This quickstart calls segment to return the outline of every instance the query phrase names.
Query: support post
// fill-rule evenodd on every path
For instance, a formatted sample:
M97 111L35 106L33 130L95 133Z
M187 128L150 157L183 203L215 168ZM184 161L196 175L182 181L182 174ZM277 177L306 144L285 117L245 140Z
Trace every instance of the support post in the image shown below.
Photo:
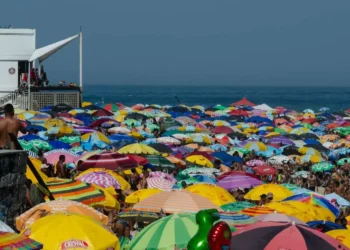
M27 79L28 91L28 98L27 98L28 100L27 109L30 109L30 91L31 79L30 74L31 76L31 62L28 62L28 75Z
M80 64L79 76L80 82L80 105L82 105L82 101L83 87L83 37L81 29L81 25L80 27L79 40L79 48Z

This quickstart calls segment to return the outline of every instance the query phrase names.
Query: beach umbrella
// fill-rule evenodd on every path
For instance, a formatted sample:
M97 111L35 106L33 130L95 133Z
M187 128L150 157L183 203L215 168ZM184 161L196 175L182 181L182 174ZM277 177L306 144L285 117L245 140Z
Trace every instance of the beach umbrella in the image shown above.
M96 204L104 200L105 200L105 195L100 189L95 186L91 184L85 183L78 180L66 180L62 181L57 181L47 182L46 184L55 199L63 198L62 199L75 201L80 202L87 205L91 205ZM48 199L46 196L45 198L47 201Z
M58 149L60 150L53 150L48 152L44 154L44 156L49 164L56 165L59 160L59 158L61 155L65 156L65 163L70 163L74 162L78 159L78 155L75 154L66 150L64 150Z
M253 169L253 171L257 174L261 176L266 175L273 175L277 173L277 169L271 166L266 165L263 165L259 166Z
M164 144L160 143L152 143L147 146L149 146L156 150L160 153L172 154L173 152L173 150L168 146Z
M60 149L66 149L68 150L72 148L71 145L68 144L61 141L55 140L47 142L52 146L53 150Z
M241 230L245 227L254 223L257 222L257 219L253 217L247 215L230 213L220 213L220 220L218 221L223 221L227 223L230 227L231 228L231 232L233 232L237 230Z
M34 111L24 111L26 112L22 112L18 114L17 113L17 118L24 121L29 119L35 116L36 112Z
M227 190L233 189L244 188L251 188L255 186L261 185L263 182L255 178L249 176L243 175L232 175L224 178L217 182L216 185L221 187Z
M308 162L317 163L321 162L323 160L320 156L314 155L306 155L302 156L299 158L302 163Z
M36 153L38 152L38 150L29 140L29 142L25 140L19 139L18 141L21 146L23 150L30 151L32 151Z
M220 170L212 168L206 168L190 167L192 168L187 168L179 173L181 174L179 175L185 175L183 176L190 175L188 176L201 175L205 175L211 177L215 177L221 174Z
M14 232L11 227L10 227L6 224L4 223L6 222L0 221L0 232L3 232L14 233Z
M312 167L312 171L317 172L329 171L334 168L334 165L329 162L321 162L314 164Z
M305 203L298 201L292 200L288 200L290 201L274 202L273 202L266 204L266 207L276 210L278 212L290 215L296 217L301 220L305 222L311 221L316 219L321 220L334 221L336 217L335 216L331 211L317 204Z
M126 134L131 133L131 130L125 127L115 127L108 129L108 132L114 134Z
M192 237L197 233L198 227L195 214L173 214L175 215L167 216L154 222L143 229L129 244L126 249L134 250L155 249L169 250L180 249L186 249L188 243Z
M246 164L247 166L254 167L263 165L267 165L265 164L267 163L261 160L253 159L254 160L247 161Z
M86 183L95 184L100 187L105 188L111 187L117 190L118 189L122 188L121 187L120 183L114 178L112 176L105 172L91 172L77 178L77 179Z
M340 166L344 165L344 164L346 160L349 164L350 162L350 158L343 158L337 161L337 165L341 165Z
M197 194L213 202L215 205L220 206L236 201L234 197L227 191L223 188L212 184L204 183L196 183L186 188L185 190L195 194Z
M277 166L281 165L290 164L295 165L296 163L292 160L286 156L282 155L277 155L279 156L274 156L269 158L267 161L268 164Z
M251 150L260 151L265 151L267 150L267 146L263 143L261 142L256 141L252 142L248 142L248 143L244 145L244 148Z
M52 150L52 146L47 142L43 140L39 139L34 139L36 140L31 140L30 142L33 146L34 147L38 149L47 150Z
M93 133L88 133L81 136L81 140L84 142L88 142L93 143L97 141L101 141L105 143L110 144L110 141L107 136L106 136L100 132L91 132Z
M251 207L243 209L244 210L239 211L239 213L246 215L255 217L261 215L266 214L270 214L274 212L275 210L272 209L267 207L255 206L256 207Z
M214 167L213 163L208 159L203 156L199 155L192 155L185 158L186 161L194 164L200 166L212 168Z
M64 136L60 138L59 137L59 141L61 141L68 144L79 143L80 143L81 140L79 136Z
M149 146L143 144L135 143L123 147L117 151L122 154L137 154L160 155L160 153L156 150Z
M312 229L307 226L293 223L273 222L258 222L248 226L241 230L234 232L231 239L231 249L264 249L268 250L277 249L304 250L317 250L322 249L327 250L346 249L346 247L338 242L338 241L322 233Z
M60 199L42 203L41 203L30 209L16 218L16 228L21 231L33 224L33 223L39 219L52 214L61 213L71 213L85 215L90 217L100 222L105 225L109 224L108 223L108 217L94 209L90 207L79 202L72 201L68 200Z
M337 230L332 230L327 232L326 234L337 240L341 243L345 245L346 247L350 248L350 230L348 229L335 229Z
M45 121L49 120L52 117L48 114L42 113L37 113L36 115L26 120L32 125L44 125Z
M245 199L250 200L258 200L262 199L259 197L263 194L273 193L273 200L275 201L279 201L284 199L294 194L288 189L280 185L274 184L264 184L256 187L249 191L244 197Z
M43 249L43 245L42 244L23 235L19 235L15 233L10 232L6 232L0 231L0 249L7 250L13 250L17 249L22 250L38 250Z
M252 203L244 201L238 201L236 202L228 203L224 205L221 206L221 208L223 211L230 212L238 212L247 208L253 207L256 206Z
M112 112L110 111L115 112L119 110L119 109L117 105L113 103L110 103L105 105L102 107L106 110Z
M180 142L179 140L172 137L159 137L158 139L157 137L157 142L160 143L170 145L179 145L181 144L181 140Z
M301 224L306 225L304 222L295 217L279 213L275 212L273 213L261 215L255 217L258 221L265 222L285 222Z
M140 222L153 221L157 220L161 217L156 213L152 212L140 211L133 210L129 211L119 212L117 216L118 219L126 221Z
M126 197L125 202L129 204L135 204L155 194L157 194L163 192L162 190L155 188L150 188L146 189L140 189L132 193Z
M97 110L94 112L92 114L93 117L111 117L115 115L111 112L104 109L100 109L98 110Z
M332 194L327 194L324 196L328 201L332 201L334 198L340 206L350 206L350 202L339 195L335 193L330 193Z
M345 228L343 226L329 221L319 220L314 220L316 221L311 221L307 222L307 225L312 228L318 230L322 229L321 230L321 232L325 233L332 230L343 229ZM349 230L348 234L350 232Z
M168 180L164 178L158 177L151 177L147 178L147 183L149 188L156 188L164 191L168 191L172 190L172 188L174 184L173 182Z
M315 149L310 147L301 147L299 150L299 152L305 155L312 155L321 156L321 153Z
M86 159L83 162L78 168L79 171L86 170L92 168L102 168L112 170L128 169L137 167L138 166L137 161L130 156L112 152L102 152L100 153L94 154L90 156Z
M161 156L155 155L148 155L145 157L148 161L148 162L154 166L157 166L163 168L173 168L176 166L173 163L166 158Z
M174 190L172 191L159 193L151 196L145 199L134 205L134 209L140 211L149 211L158 213L162 211L164 213L194 213L199 211L203 209L209 209L211 208L220 210L221 209L209 200L201 196L187 191L181 190Z
M119 240L99 222L90 218L91 217L75 214L70 214L63 213L59 214L55 214L44 217L38 220L23 232L23 234L35 240L42 242L46 249L55 250L77 248L102 250L107 249L119 249Z

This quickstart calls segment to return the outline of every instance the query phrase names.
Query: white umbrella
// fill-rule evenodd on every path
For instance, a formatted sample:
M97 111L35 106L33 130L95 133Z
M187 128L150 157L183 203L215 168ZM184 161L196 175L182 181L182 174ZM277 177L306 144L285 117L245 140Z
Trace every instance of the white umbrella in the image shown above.
M14 233L14 230L13 230L6 224L4 222L0 221L0 232L5 232Z
M295 162L286 156L282 155L277 155L279 156L274 156L268 159L267 163L269 163L271 165L277 165L290 164L294 165L297 163Z
M181 143L182 142L177 139L172 137L159 137L161 138L157 138L157 142L160 143L172 145L180 145Z

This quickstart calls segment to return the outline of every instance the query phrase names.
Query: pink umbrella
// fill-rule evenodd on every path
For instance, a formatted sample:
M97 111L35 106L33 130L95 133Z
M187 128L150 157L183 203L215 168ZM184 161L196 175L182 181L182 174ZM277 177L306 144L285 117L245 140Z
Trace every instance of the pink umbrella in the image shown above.
M44 156L46 159L48 163L53 165L57 163L59 160L60 155L64 155L65 157L65 163L71 163L75 162L78 158L79 156L75 154L65 150L52 150L52 151L45 153Z
M174 184L178 181L172 176L166 173L158 171L154 171L156 172L150 172L149 175L151 177L156 177L165 179L173 183Z
M103 188L107 188L112 186L112 187L116 189L120 189L121 185L120 184L117 180L107 173L105 172L90 172L78 178L81 181L92 184L95 184Z
M259 160L253 159L255 160L251 160L247 162L246 161L246 165L252 167L257 166L266 165L266 162L262 161L263 160Z
M149 188L157 188L161 190L167 191L171 191L172 190L173 182L170 181L163 178L157 177L150 177L152 178L147 178L148 189Z
M249 176L243 175L231 175L222 179L215 184L227 190L241 188L249 188L263 184L263 182L255 178Z
M260 215L256 217L259 221L264 222L285 222L301 224L306 225L304 222L295 217L275 212L276 213L264 214Z

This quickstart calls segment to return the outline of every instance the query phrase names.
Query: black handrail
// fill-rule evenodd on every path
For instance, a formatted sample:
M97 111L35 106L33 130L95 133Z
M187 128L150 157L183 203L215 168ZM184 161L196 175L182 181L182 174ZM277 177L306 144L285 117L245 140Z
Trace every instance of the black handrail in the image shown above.
M51 201L55 199L44 181L43 180L38 172L29 158L28 156L27 163L27 164L30 169L34 175L40 185L44 190L44 191ZM17 139L17 138L14 134L10 133L9 132L9 136L14 143L17 150L23 150L22 146L20 144Z

